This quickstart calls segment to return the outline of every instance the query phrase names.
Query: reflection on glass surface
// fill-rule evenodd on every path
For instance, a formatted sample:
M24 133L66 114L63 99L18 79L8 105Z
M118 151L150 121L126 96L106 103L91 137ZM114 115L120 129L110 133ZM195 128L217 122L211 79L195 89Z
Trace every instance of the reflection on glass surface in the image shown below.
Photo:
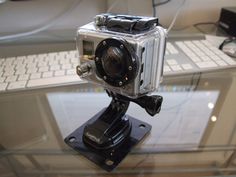
M213 122L217 121L217 117L216 116L212 116L211 119L212 123Z
M164 99L162 110L158 115L151 117L142 109L137 105L131 103L128 114L143 121L147 122L153 126L151 133L145 141L140 147L142 150L147 148L153 151L180 148L182 149L197 148L204 132L212 112L213 111L206 106L210 101L212 104L216 102L219 94L219 91L208 90L210 91L198 91L158 92ZM104 107L110 104L110 100L104 92L98 93L91 92L89 93L51 93L47 94L48 100L62 136L65 137L74 130L81 125Z
M30 95L26 95L22 95L8 96L1 96L0 99L0 144L3 149L13 149L26 148L42 142L46 139L46 132L43 124L42 117L43 117L38 100L37 96L29 94Z
M209 102L208 105L209 109L213 109L214 108L214 104L211 102Z
M185 175L190 176L210 176L220 172L219 174L236 174L235 164L236 138L236 121L235 117L236 113L235 106L236 97L235 92L236 84L234 72L226 73L222 72L220 73L211 73L202 75L188 76L180 76L173 78L165 78L163 83L158 92L158 93L164 97L163 107L159 115L151 117L142 109L137 105L131 104L127 114L152 124L152 131L127 157L114 172L108 174L89 161L78 154L65 145L63 138L86 121L104 107L110 103L110 100L102 88L87 84L54 88L42 90L37 90L24 93L19 93L4 95L0 96L0 117L1 121L0 130L0 142L1 146L0 159L0 176L81 176L85 175L90 176L107 176L128 174L128 176L172 176L173 174L179 176ZM41 137L41 141L35 141L34 137ZM28 135L20 138L23 132ZM11 103L4 101L10 99ZM18 111L23 109L28 111ZM17 141L13 141L14 137ZM13 127L9 129L6 127Z

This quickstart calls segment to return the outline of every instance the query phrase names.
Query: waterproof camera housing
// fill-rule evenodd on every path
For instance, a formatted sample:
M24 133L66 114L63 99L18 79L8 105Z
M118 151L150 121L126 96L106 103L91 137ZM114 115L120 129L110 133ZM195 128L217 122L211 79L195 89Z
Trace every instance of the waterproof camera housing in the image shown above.
M166 41L166 30L158 25L158 19L153 17L145 17L124 15L102 14L96 16L93 22L83 26L78 29L76 38L80 59L80 64L77 68L77 73L81 78L100 85L107 89L119 94L130 97L135 98L149 93L155 91L158 87L162 79L165 47Z
M77 73L81 78L100 85L104 87L108 95L112 99L108 107L105 108L96 114L90 119L66 137L64 141L75 150L107 171L112 171L122 161L135 145L139 143L151 130L151 125L125 114L131 101L143 107L149 115L153 116L160 112L162 101L162 97L158 95L146 95L157 89L159 84L162 79L163 69L163 62L165 50L166 36L165 29L158 26L158 19L151 17L141 17L126 15L102 14L96 16L94 22L88 24L78 29L77 36L77 46L80 58L80 65L76 67Z

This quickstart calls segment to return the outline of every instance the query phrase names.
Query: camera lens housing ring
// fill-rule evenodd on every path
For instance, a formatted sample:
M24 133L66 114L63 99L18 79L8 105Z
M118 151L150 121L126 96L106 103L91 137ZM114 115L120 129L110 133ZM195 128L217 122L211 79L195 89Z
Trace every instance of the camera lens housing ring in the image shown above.
M134 80L137 75L139 66L138 63L138 59L132 47L126 40L119 38L108 38L103 40L97 45L97 47L95 53L95 63L97 71L97 75L101 78L107 83L112 86L119 87L125 86L126 85Z

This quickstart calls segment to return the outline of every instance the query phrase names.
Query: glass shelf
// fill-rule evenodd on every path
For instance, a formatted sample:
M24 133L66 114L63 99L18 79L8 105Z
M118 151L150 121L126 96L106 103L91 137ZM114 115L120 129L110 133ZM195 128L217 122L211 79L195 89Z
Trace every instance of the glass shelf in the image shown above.
M164 100L161 113L151 118L141 107L131 103L128 114L148 123L152 124L152 131L121 163L117 169L110 173L105 172L89 161L72 150L63 142L63 138L87 120L101 109L109 104L110 99L106 94L102 88L90 84L86 84L65 86L20 92L2 94L0 98L0 112L1 118L0 131L1 135L0 170L1 174L11 174L17 176L72 176L76 175L101 176L113 175L130 176L152 176L179 175L196 176L229 175L236 174L236 123L235 114L236 96L235 91L236 83L235 81L236 73L234 69L225 71L172 77L165 77L164 81L159 89L158 94L163 96Z

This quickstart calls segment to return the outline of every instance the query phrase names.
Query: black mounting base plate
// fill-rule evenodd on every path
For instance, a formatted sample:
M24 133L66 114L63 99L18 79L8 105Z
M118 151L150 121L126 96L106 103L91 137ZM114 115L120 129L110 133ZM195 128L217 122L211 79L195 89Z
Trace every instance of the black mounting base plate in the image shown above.
M152 126L142 121L136 119L128 115L124 115L130 120L132 127L130 135L119 147L109 149L101 150L97 150L85 144L84 143L82 139L83 132L85 125L92 122L98 118L102 113L105 109L104 109L98 113L68 136L64 139L65 143L78 152L87 158L92 161L100 167L107 171L111 171L120 163L136 144L142 140L150 131Z

